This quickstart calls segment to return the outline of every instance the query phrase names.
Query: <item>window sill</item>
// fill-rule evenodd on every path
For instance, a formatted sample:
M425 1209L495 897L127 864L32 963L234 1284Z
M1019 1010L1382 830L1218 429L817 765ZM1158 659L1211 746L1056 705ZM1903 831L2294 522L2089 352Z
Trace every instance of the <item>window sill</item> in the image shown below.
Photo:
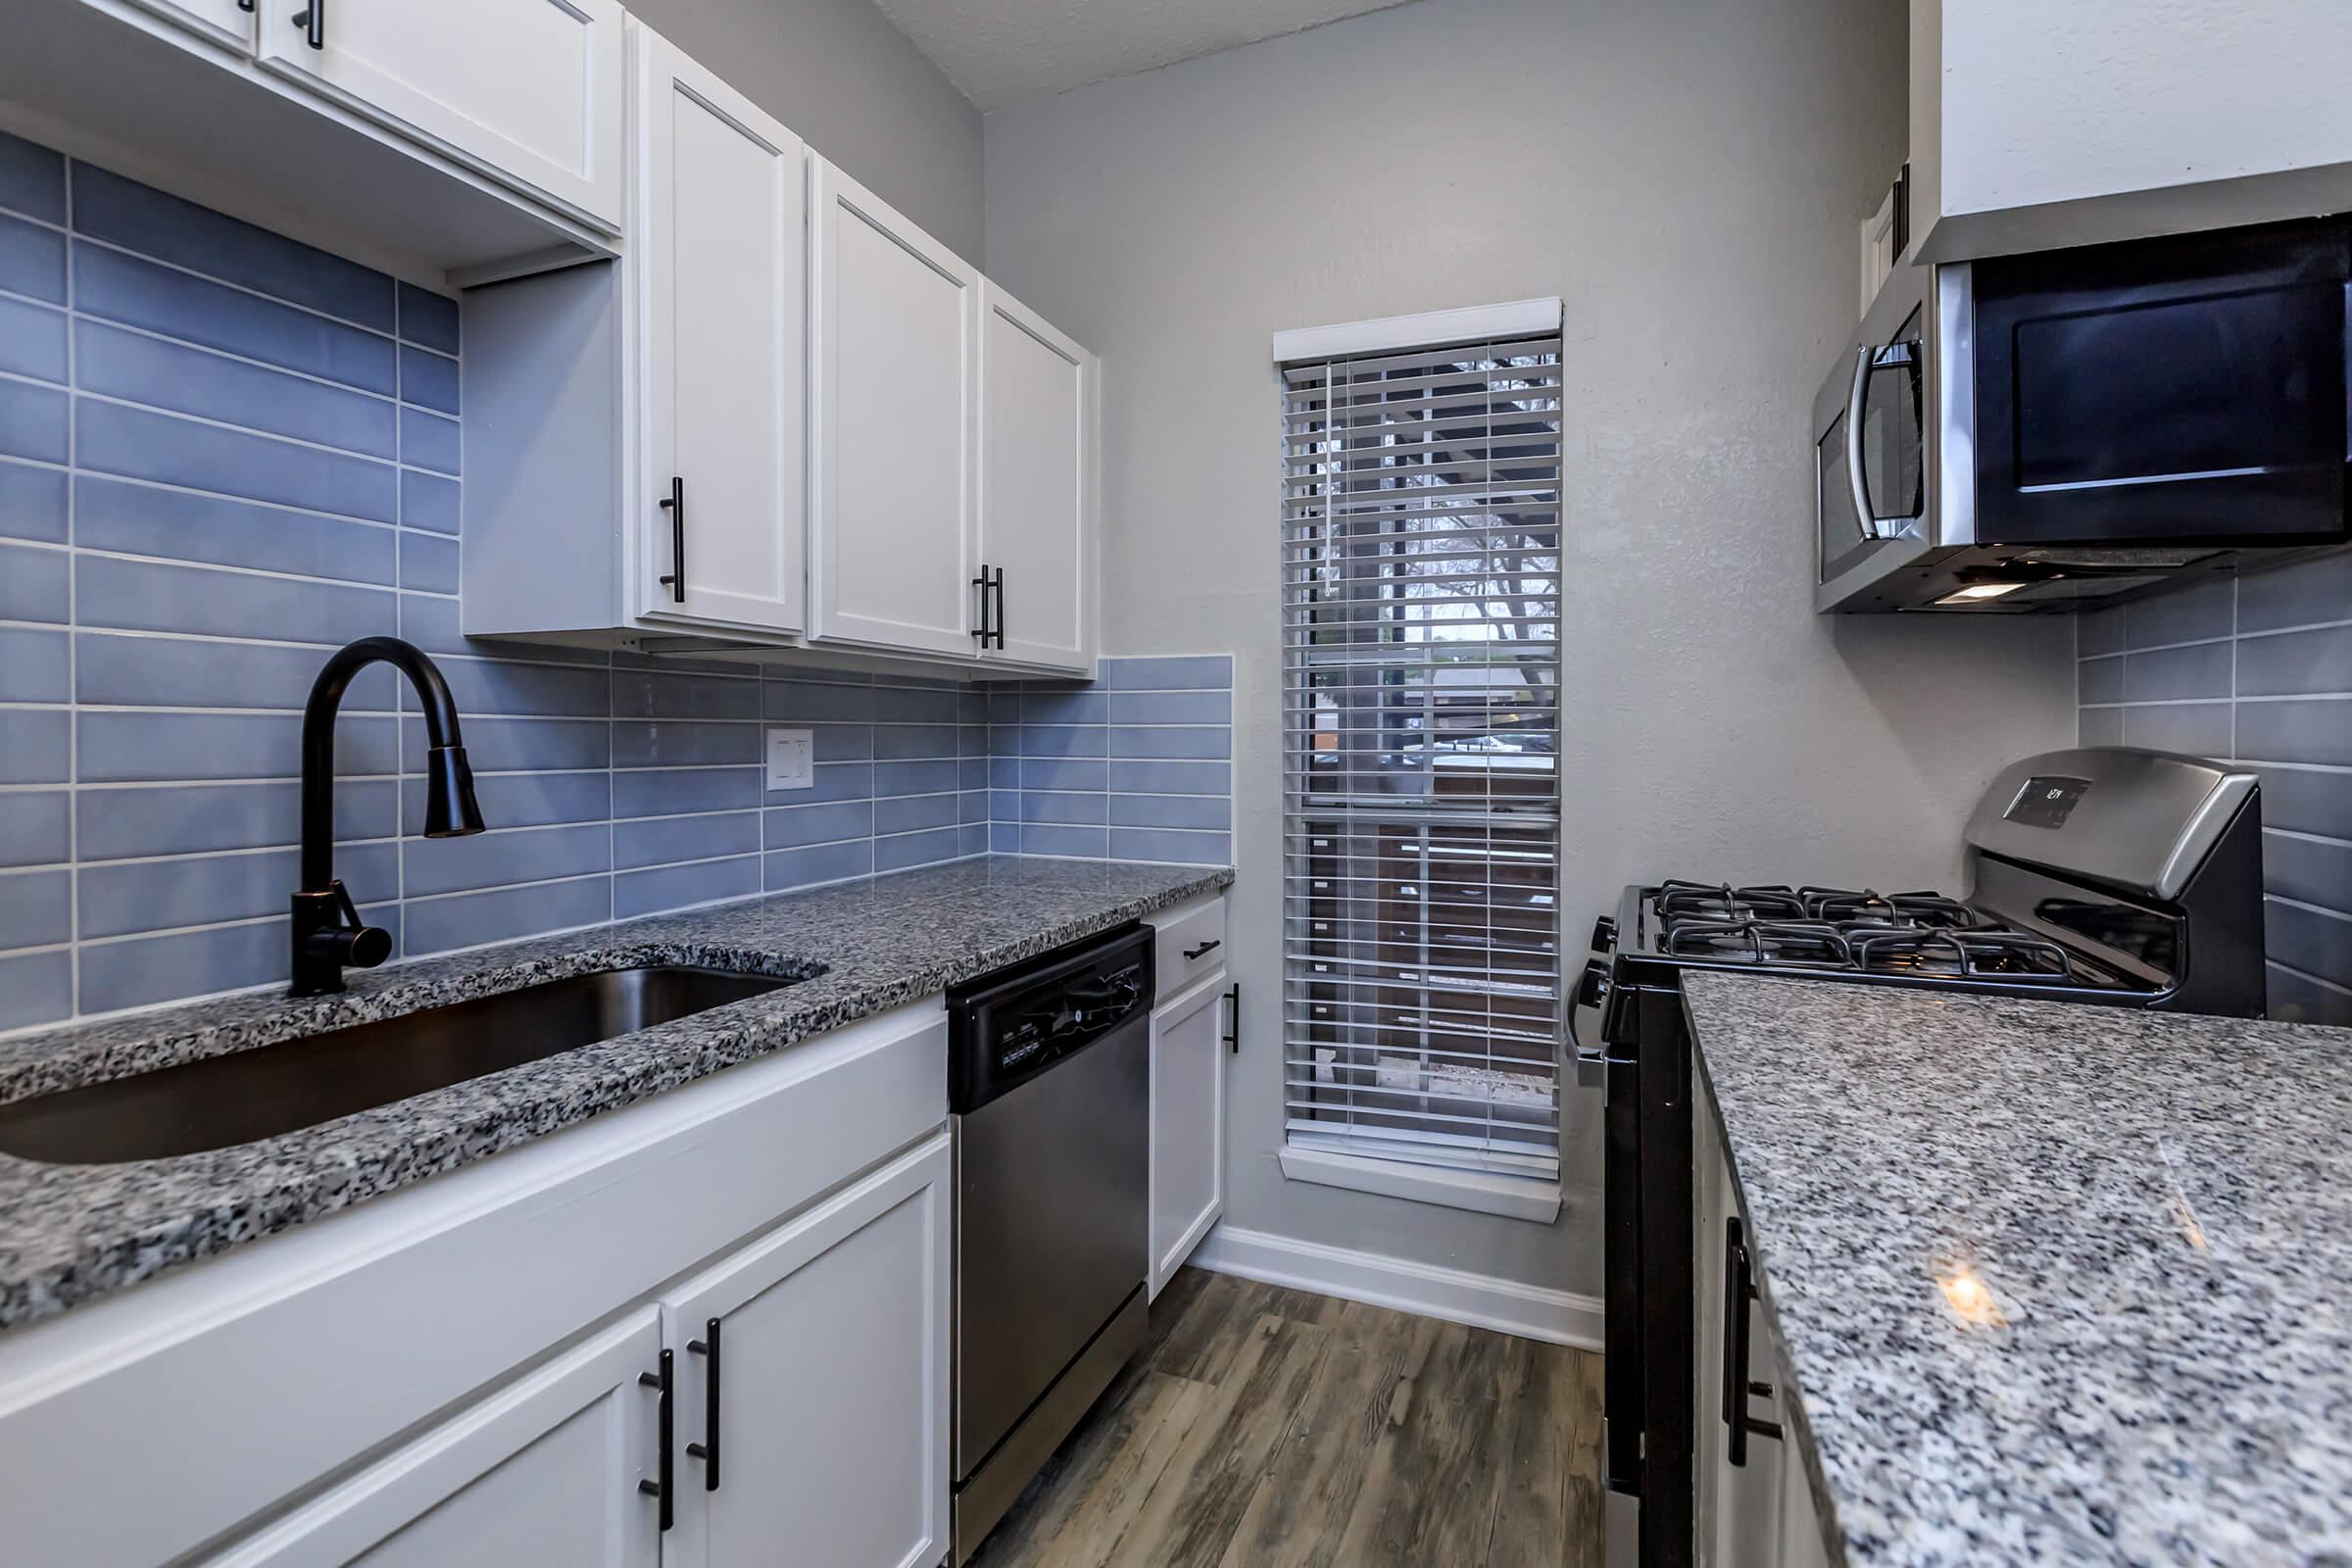
M1515 1176L1456 1170L1285 1146L1279 1156L1285 1178L1550 1225L1557 1219L1562 1200L1559 1183Z

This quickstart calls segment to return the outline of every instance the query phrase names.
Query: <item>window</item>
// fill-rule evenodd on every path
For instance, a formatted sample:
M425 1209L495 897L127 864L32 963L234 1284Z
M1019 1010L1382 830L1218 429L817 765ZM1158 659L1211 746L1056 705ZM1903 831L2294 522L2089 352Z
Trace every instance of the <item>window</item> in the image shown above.
M1285 1077L1289 1146L1421 1165L1557 1180L1562 1015L1557 879L1559 841L1560 349L1554 316L1547 335L1284 363L1283 595L1285 759Z

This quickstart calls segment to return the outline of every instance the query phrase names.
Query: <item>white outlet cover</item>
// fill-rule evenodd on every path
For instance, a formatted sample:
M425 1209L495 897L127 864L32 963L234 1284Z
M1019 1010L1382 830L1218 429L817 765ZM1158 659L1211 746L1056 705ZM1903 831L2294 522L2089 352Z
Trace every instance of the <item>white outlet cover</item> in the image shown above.
M813 755L812 732L805 728L769 728L765 730L766 787L770 791L813 788Z

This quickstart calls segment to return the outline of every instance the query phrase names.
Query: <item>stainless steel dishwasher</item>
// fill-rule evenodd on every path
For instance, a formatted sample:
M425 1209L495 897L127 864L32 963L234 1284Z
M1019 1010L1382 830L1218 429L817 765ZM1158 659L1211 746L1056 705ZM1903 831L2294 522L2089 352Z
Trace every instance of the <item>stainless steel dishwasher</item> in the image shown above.
M960 1568L1144 1340L1148 1263L1149 1013L1154 990L1152 932L1138 924L994 974L951 992L951 1102L956 1174L953 1561Z

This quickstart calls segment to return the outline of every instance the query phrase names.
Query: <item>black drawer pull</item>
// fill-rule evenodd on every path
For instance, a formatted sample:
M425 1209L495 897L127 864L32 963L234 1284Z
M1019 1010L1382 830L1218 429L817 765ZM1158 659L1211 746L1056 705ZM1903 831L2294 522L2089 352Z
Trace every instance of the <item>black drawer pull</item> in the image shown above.
M705 1461L705 1491L714 1493L720 1486L720 1368L721 1319L714 1316L706 1320L705 1338L689 1341L688 1349L706 1357L705 1376L706 1441L687 1444L686 1452Z
M660 1352L659 1373L640 1373L639 1384L660 1390L657 1411L659 1480L640 1480L639 1492L659 1499L659 1526L665 1533L673 1527L675 1494L673 1467L673 1352L665 1348Z
M1194 948L1183 950L1182 956L1189 961L1196 960L1222 946L1221 939L1210 939Z

